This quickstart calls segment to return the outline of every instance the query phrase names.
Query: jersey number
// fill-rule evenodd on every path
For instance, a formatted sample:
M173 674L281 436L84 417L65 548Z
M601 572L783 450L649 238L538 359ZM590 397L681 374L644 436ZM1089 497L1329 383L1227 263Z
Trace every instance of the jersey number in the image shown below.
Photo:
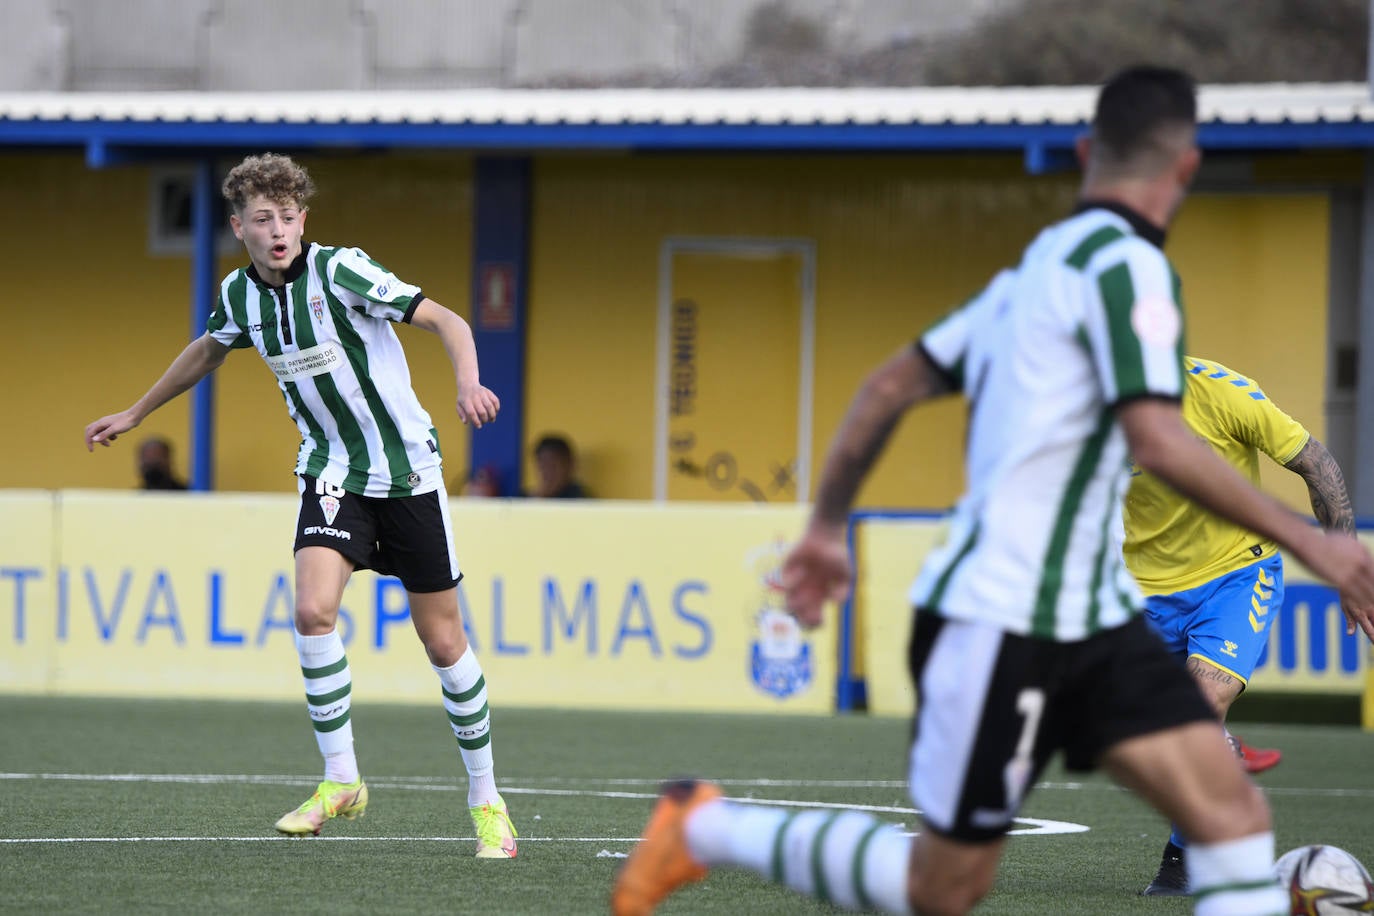
M1022 728L1013 756L1004 769L1004 783L1007 811L1014 811L1018 809L1026 791L1033 764L1032 756L1035 740L1044 710L1045 698L1044 691L1038 688L1025 688L1017 695L1016 708L1023 718Z

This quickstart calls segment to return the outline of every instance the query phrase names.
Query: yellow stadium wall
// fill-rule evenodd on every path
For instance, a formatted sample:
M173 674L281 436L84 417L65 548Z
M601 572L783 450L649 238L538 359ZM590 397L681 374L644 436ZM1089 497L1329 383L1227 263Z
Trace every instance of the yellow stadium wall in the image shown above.
M173 441L178 472L187 473L190 398L184 395L157 411L123 443L92 457L81 444L85 423L135 402L190 338L191 257L149 254L149 169L140 165L90 170L80 155L6 154L0 157L0 203L9 214L24 214L24 230L6 233L5 264L35 281L22 306L12 298L10 313L15 332L0 370L11 443L0 460L6 487L135 487L134 442L159 434ZM468 315L471 244L471 168L465 157L379 155L346 157L300 156L320 187L308 218L306 238L324 243L355 245L460 314ZM287 415L273 376L253 353L234 353L216 375L216 485L222 490L294 491L292 471L299 434ZM416 329L402 328L416 389L437 423L446 456L467 454L467 430L453 415L453 375L439 341ZM247 261L240 252L220 259L216 279Z
M789 238L813 241L816 253L816 337L812 459L813 481L827 442L864 373L1014 258L1042 224L1070 208L1076 176L1027 177L1015 156L547 156L536 158L533 194L525 442L547 429L567 432L580 450L581 476L599 496L636 499L652 497L655 344L660 245L668 237ZM0 156L0 204L26 217L25 231L8 238L7 259L32 277L61 278L40 301L11 311L19 343L0 367L16 446L6 450L4 483L18 487L131 487L135 484L132 448L89 457L79 443L85 422L131 403L186 342L189 325L190 258L148 254L148 169L138 165L91 171L78 154ZM1325 365L1328 205L1324 194L1198 194L1185 208L1168 248L1183 275L1192 350L1256 377L1276 401L1321 437ZM320 185L306 235L322 242L356 244L454 310L469 315L472 189L470 159L460 154L301 155ZM235 354L217 374L216 474L220 490L287 491L297 437L270 376L251 354ZM905 508L947 506L960 491L963 406L953 399L906 421L860 497L861 505ZM440 428L450 481L466 470L467 430L453 417L451 372L441 348L423 332L401 328L418 391ZM161 433L174 441L183 473L188 455L188 398L157 411L133 437ZM1293 506L1307 505L1299 481L1280 471L1266 482ZM742 397L752 389L748 362L738 367ZM237 253L219 263L220 275L243 262Z
M826 443L865 372L966 296L997 268L1013 261L1044 222L1072 206L1076 177L1031 178L1011 157L758 157L545 158L536 170L529 343L528 430L561 429L570 433L581 449L583 475L600 496L639 498L652 496L655 335L660 243L667 237L805 238L816 243L816 338L813 481ZM1184 279L1191 349L1257 378L1276 402L1322 437L1326 349L1328 201L1323 194L1201 194L1189 200L1168 246ZM859 497L861 506L947 507L960 491L963 405L953 400L907 419ZM1265 485L1298 509L1308 506L1300 480L1282 470L1266 476ZM751 390L748 361L738 364L742 398Z
M1183 296L1187 310L1189 351L1217 361L1257 381L1269 397L1320 439L1326 436L1324 409L1327 353L1329 202L1324 194L1271 194L1263 195L1201 195L1185 204L1167 247L1183 282ZM1262 460L1262 485L1298 510L1311 512L1306 488L1298 476Z

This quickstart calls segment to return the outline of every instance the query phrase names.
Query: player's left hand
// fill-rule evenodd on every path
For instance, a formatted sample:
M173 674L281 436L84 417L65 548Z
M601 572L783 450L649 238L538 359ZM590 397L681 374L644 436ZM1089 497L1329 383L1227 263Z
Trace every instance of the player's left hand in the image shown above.
M805 629L813 629L823 623L823 608L826 601L842 602L849 594L853 573L843 530L808 528L807 532L788 554L782 567L782 579L787 609Z
M472 388L459 387L456 405L456 411L461 421L478 429L495 419L500 408L499 398L489 389L479 384Z

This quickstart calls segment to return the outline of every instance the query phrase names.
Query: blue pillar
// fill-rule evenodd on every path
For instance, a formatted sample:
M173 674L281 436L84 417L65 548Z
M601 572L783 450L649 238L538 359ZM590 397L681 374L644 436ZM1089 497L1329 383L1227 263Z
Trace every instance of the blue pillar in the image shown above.
M483 384L497 394L502 406L496 422L472 432L469 459L469 472L488 465L499 473L503 495L517 495L520 488L524 423L526 344L525 321L527 297L531 187L531 161L526 157L477 159L474 165L474 192L472 282L472 326L477 348Z
M193 236L191 339L204 333L207 321L216 299L218 286L215 278L218 200L213 159L207 156L197 162L193 185L192 214ZM205 492L213 487L213 373L200 382L192 391L190 489Z

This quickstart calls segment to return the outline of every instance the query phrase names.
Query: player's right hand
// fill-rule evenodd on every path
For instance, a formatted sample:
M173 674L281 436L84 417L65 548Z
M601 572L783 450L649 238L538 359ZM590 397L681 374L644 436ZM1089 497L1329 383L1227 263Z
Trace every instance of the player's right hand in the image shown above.
M841 602L848 596L853 576L852 567L842 528L837 532L821 531L811 528L791 550L784 561L781 577L787 609L805 629L812 629L822 624L824 604L828 601Z
M116 414L103 417L87 425L84 432L84 440L88 451L93 451L95 443L107 447L121 434L135 428L138 424L138 420L134 418L130 411L126 410Z

